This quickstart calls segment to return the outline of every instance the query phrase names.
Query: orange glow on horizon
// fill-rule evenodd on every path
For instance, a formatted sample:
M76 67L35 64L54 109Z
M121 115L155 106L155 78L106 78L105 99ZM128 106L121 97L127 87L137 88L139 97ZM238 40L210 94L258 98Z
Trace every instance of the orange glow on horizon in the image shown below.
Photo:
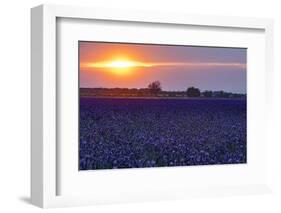
M150 64L136 61L124 60L112 60L114 61L96 62L91 63L86 63L82 64L82 67L95 68L123 68L140 67L148 67L153 66Z
M149 52L143 51L145 49L139 50L133 46L116 44L109 44L109 46L105 45L102 49L97 49L95 53L95 51L85 51L84 55L80 59L80 67L81 71L104 73L104 76L108 76L110 78L121 77L118 79L131 79L132 77L136 78L140 72L142 76L146 75L145 70L149 71L158 70L162 68L178 68L178 70L182 68L184 71L193 70L193 68L204 68L202 69L218 67L245 69L247 65L244 63L226 62L197 61L178 61L174 58L171 58L170 61L166 61L157 59L153 56L151 57ZM149 69L151 68L157 68L155 69Z
M160 62L148 63L136 61L124 60L112 60L114 61L96 62L84 63L79 67L84 68L112 68L121 69L125 68L125 69L129 68L140 67L164 67L162 66L171 67L207 67L205 66L214 67L236 67L245 68L247 64L239 63L219 63L199 62Z
M113 42L79 41L78 67L81 87L98 88L98 87L113 88L117 87L122 88L146 88L149 83L153 81L160 81L164 90L182 90L189 85L194 85L199 87L212 89L223 88L230 91L234 88L240 91L241 84L245 90L245 83L247 66L246 57L246 50L237 48L204 47L172 45L125 43Z
M130 77L138 76L138 70L142 69L142 73L147 68L163 68L167 67L174 68L176 67L185 69L186 70L194 68L219 67L246 68L246 64L242 63L221 62L195 61L188 61L184 62L180 61L151 61L154 59L146 56L148 55L141 55L140 52L134 51L134 49L122 47L122 48L108 50L103 51L101 55L100 53L97 58L93 53L86 58L82 61L80 61L80 69L89 71L98 72L105 72L108 77L112 76L114 79L114 76L119 76L123 79Z
M146 63L135 61L123 59L124 60L121 59L117 60L108 61L100 62L93 62L81 64L81 68L98 68L107 69L111 71L112 71L112 73L121 75L130 74L132 70L132 68L143 67L150 67L151 65Z

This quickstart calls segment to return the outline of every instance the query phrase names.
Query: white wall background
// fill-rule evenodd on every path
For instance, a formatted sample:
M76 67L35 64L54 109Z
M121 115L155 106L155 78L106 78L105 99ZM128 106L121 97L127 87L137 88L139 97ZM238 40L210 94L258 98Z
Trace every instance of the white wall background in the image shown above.
M281 212L281 165L277 162L281 162L281 140L280 133L281 127L279 123L281 119L281 64L279 60L281 53L281 6L278 0L262 0L258 1L244 0L233 0L229 1L221 0L140 0L82 0L78 1L70 0L43 1L33 0L2 0L0 8L0 24L1 28L0 35L0 92L1 96L0 115L0 212L36 212L41 210L29 204L30 172L30 91L30 8L43 3L68 4L84 6L110 7L115 8L180 12L195 14L207 14L274 18L275 24L275 127L272 145L273 150L274 188L274 193L270 195L194 199L181 201L129 204L73 208L66 211L73 212L79 211L88 212L185 212L236 212ZM67 209L55 209L46 211L59 212Z

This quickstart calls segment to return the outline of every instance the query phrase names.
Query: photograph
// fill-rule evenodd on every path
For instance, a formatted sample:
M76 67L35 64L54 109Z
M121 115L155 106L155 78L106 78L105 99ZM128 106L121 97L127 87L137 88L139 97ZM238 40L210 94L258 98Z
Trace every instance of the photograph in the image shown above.
M79 151L79 170L93 170L188 166L247 164L247 48L229 47L139 43L128 43L93 41L78 41L78 47L79 105L78 109L79 123L79 139L78 143Z

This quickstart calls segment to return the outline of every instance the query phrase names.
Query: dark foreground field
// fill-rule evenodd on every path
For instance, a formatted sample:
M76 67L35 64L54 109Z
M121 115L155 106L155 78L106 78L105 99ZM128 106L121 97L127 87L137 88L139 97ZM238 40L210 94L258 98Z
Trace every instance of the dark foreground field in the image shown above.
M100 98L80 98L80 170L126 168L158 167L169 166L204 165L217 164L227 164L246 163L246 100L214 99L201 99L197 100L193 99L152 99Z

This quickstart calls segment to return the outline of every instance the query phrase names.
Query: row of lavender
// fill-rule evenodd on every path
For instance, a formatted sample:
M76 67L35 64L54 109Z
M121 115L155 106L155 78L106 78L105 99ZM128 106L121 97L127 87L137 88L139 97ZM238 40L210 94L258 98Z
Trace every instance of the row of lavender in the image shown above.
M246 100L234 100L228 99L224 100L168 99L143 99L109 98L80 98L80 149L79 153L80 163L80 170L102 169L125 168L160 167L169 166L206 165L215 164L227 164L246 163Z

